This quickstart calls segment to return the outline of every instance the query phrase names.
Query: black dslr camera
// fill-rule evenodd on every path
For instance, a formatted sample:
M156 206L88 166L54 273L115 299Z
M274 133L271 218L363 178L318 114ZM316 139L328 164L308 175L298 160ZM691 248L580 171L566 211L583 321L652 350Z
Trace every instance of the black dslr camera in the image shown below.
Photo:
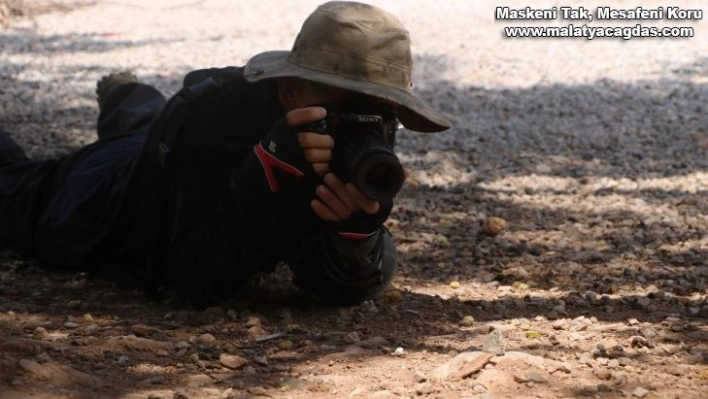
M330 164L331 171L345 182L351 182L363 195L372 200L381 201L391 200L401 188L404 181L404 169L394 152L395 136L398 126L398 121L391 106L386 104L366 102L360 100L324 105L328 115L323 119L305 126L303 130L331 135L335 143Z

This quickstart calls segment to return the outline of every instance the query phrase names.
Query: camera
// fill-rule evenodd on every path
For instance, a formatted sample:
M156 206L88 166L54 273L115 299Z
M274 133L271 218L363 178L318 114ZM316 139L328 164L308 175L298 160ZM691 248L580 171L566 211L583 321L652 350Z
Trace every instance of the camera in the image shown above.
M357 101L323 105L328 115L322 120L305 125L304 130L318 133L331 135L335 142L330 163L330 170L345 182L351 182L366 198L380 202L391 200L401 188L404 181L404 170L398 158L394 153L395 135L398 128L398 121L391 106L386 104Z

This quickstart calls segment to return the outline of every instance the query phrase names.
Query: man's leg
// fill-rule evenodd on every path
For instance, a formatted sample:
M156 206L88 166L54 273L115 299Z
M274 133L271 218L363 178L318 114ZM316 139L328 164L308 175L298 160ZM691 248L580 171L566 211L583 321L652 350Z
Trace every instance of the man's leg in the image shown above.
M97 124L97 132L99 140L143 132L167 100L164 96L153 87L139 82L136 76L127 72L120 72L105 76L97 84L96 93L100 111Z
M22 148L4 131L0 127L0 167L16 163L28 161L28 158Z

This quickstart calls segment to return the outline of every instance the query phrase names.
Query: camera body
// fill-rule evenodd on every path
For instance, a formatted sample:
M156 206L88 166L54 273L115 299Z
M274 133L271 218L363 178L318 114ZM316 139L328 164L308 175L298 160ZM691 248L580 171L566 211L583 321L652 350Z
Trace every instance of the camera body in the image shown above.
M303 130L331 135L335 143L330 164L330 170L345 182L351 182L365 197L379 202L391 200L401 188L404 181L404 170L398 158L394 153L395 137L398 127L398 122L391 105L359 101L349 101L322 106L327 110L327 116L323 119L305 126Z

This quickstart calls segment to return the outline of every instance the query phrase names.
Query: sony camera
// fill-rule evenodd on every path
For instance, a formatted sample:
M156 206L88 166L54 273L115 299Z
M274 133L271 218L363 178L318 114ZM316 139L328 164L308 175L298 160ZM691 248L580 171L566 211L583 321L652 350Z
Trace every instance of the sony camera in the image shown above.
M398 158L394 153L395 135L398 128L398 121L390 105L360 100L324 105L328 115L322 120L306 125L304 130L318 133L331 135L335 143L329 169L342 180L354 184L363 195L378 202L390 200L398 193L404 181L404 170Z

